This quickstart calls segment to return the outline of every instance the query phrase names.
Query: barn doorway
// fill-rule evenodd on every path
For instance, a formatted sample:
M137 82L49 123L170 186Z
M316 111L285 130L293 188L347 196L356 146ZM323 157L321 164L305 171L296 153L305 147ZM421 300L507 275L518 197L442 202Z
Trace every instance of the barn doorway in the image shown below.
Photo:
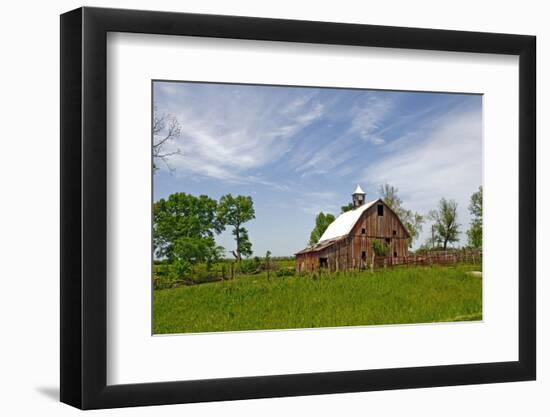
M328 266L328 258L324 257L320 257L322 258L319 258L319 266L322 268L327 268Z

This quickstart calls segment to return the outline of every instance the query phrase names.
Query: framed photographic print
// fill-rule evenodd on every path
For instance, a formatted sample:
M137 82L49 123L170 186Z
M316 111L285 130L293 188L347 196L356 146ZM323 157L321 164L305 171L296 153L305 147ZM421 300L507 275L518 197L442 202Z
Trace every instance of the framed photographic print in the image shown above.
M85 409L533 380L536 374L535 259L536 236L535 151L535 38L531 36L146 11L82 8L61 15L61 401Z

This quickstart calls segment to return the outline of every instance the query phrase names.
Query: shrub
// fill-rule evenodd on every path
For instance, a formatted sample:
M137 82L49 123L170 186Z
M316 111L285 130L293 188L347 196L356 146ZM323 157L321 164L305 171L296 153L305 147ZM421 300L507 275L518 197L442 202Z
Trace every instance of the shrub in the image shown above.
M176 259L169 265L168 270L168 276L174 281L184 278L191 270L191 265L188 261L181 259Z
M253 257L255 258L242 260L240 264L240 272L244 273L245 274L255 274L260 272L261 270L261 261L259 257Z
M221 277L217 271L206 264L197 264L193 267L190 278L193 283L200 283L216 281L220 279Z
M283 268L285 269L280 269L275 272L275 275L278 277L294 276L295 274L295 269L293 268Z
M372 244L372 247L374 252L376 256L387 256L389 251L389 246L386 244L378 240L374 240Z
M168 273L168 266L163 264L154 264L153 267L153 274L156 276L166 276Z

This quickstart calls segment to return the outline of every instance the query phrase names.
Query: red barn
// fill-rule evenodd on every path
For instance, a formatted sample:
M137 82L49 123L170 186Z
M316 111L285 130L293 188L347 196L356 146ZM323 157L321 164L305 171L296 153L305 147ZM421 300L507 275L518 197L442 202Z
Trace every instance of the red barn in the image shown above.
M366 195L358 184L355 191L352 195L353 209L341 214L325 231L317 244L296 253L296 268L298 272L313 271L323 268L333 271L365 268L371 260L373 255L373 241L377 240L388 246L388 256L397 258L408 255L408 246L410 234L397 215L381 198L366 203Z

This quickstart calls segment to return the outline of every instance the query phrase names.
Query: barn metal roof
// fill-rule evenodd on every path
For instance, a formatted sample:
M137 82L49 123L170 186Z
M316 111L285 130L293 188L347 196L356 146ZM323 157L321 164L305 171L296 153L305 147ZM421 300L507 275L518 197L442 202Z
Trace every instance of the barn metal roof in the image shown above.
M349 234L363 212L380 200L377 199L362 205L352 210L343 213L331 223L320 238L319 243L329 240L344 236Z
M345 238L344 236L338 238L326 240L321 242L321 241L312 247L309 247L298 252L294 254L296 255L302 254L304 253L317 252L327 248L337 242Z

